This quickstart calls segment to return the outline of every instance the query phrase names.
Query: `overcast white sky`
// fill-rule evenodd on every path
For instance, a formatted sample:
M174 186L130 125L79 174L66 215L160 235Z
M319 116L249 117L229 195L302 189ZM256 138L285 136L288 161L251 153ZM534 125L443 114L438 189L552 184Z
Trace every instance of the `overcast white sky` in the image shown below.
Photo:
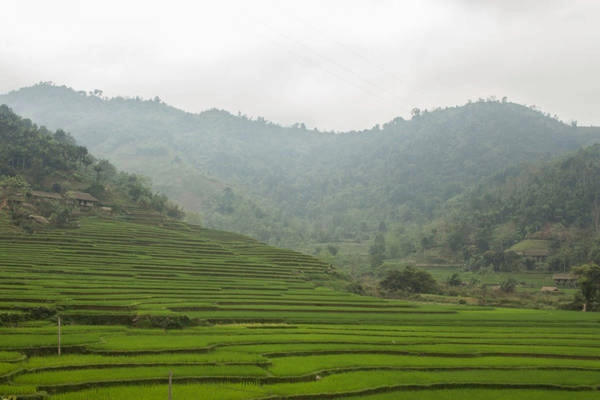
M412 107L431 108L457 105L493 95L542 109L567 121L578 120L579 125L600 124L600 0L440 0L384 1L370 0L234 1L156 1L2 0L0 11L0 94L44 80L86 91L101 88L106 96L161 97L165 102L193 113L215 107L288 125L298 121L325 130L364 129L398 116L409 117Z

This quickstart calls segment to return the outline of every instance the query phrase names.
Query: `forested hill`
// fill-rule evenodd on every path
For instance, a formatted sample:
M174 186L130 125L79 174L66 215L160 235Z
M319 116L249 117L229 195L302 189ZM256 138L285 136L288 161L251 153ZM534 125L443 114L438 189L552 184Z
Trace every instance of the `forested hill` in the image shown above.
M80 210L74 206L75 200L110 205L111 214L124 212L134 209L159 217L163 214L178 218L183 215L179 207L173 204L162 194L154 193L143 177L120 172L106 160L100 160L89 154L86 147L78 145L70 134L60 129L53 132L44 127L39 127L30 120L21 118L5 105L0 105L0 210L8 211L13 225L22 227L29 231L34 230L37 224L45 225L52 222L57 225L71 226L75 220L75 216ZM85 211L94 211L95 207L89 207L86 203Z
M518 269L524 260L517 258L506 260L506 253L523 240L528 240L535 250L546 249L548 253L546 265L555 270L564 270L570 266L592 261L600 264L600 180L600 144L596 144L569 155L551 161L534 163L506 170L487 179L467 193L447 204L443 214L433 225L432 231L436 232L429 244L431 248L438 246L445 247L456 253L462 253L470 265L476 268L492 266L496 269Z
M366 131L334 134L308 130L301 124L285 128L261 119L236 116L224 111L212 110L197 114L190 114L166 105L158 99L108 98L45 83L0 96L0 103L7 103L18 112L52 128L64 127L94 152L115 162L120 167L152 177L156 185L188 208L200 212L205 225L242 232L272 243L294 247L321 242L333 242L341 240L371 240L383 221L389 226L428 221L439 206L481 179L507 167L576 149L595 140L599 133L564 124L533 109L509 102L479 101L459 107L417 112L410 121L399 118Z

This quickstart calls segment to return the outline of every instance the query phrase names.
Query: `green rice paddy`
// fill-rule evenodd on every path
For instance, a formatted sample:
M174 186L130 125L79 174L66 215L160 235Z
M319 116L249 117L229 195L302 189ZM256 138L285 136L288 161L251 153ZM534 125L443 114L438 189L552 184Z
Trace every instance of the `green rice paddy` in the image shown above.
M27 235L0 228L0 398L11 395L31 399L167 399L169 373L173 381L173 399L331 399L342 398L368 400L407 399L596 399L600 394L600 315L592 313L439 305L364 297L332 289L337 278L334 268L307 255L271 247L239 235L174 223L159 226L133 221L86 218L78 229L53 230ZM61 318L61 356L58 352L57 317Z

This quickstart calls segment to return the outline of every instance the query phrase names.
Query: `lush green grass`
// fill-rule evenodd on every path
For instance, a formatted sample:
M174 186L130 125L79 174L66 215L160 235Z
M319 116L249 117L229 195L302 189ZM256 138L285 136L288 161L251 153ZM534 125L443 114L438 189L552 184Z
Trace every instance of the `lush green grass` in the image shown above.
M588 400L597 399L598 395L598 391L563 391L541 390L527 390L503 388L502 390L494 389L456 389L409 391L399 391L356 397L346 397L347 400L434 400L454 400L458 399L481 400L496 400L517 399L540 400Z
M597 360L550 359L531 357L503 357L493 356L468 358L446 357L388 354L346 354L309 355L275 358L269 371L276 375L292 376L341 369L388 367L402 369L420 369L432 371L446 369L454 369L458 370L470 368L474 369L513 368L560 368L564 369L573 368L588 368L600 374L600 366Z
M116 382L131 381L167 377L171 371L176 377L225 377L236 376L247 377L266 376L266 371L260 367L249 365L166 365L164 366L130 367L122 367L112 366L107 368L89 369L80 369L36 372L18 376L13 381L18 384L54 385L83 383L106 382L112 381Z
M236 400L262 398L266 394L261 386L250 384L241 384L207 383L191 385L190 384L180 385L174 385L172 392L174 399L187 399ZM83 390L78 392L58 394L52 397L53 400L85 400L89 399L104 400L128 400L133 399L156 400L163 400L167 397L168 389L167 384L161 385L149 385L123 386L104 388L98 388Z
M12 351L7 352L3 351L0 351L0 362L4 362L9 361L7 362L14 361L18 361L23 359L24 355L20 353Z
M494 385L531 385L532 389L544 385L553 385L555 380L560 378L564 371L510 371L506 372L490 371L443 371L438 373L393 371L368 371L343 373L324 377L308 382L278 383L269 385L233 384L216 385L212 384L200 385L175 385L178 392L177 398L189 399L198 398L201 393L215 399L238 398L242 399L263 398L274 396L313 395L317 398L321 396L364 391L366 381L372 388L394 391L397 396L407 395L404 388L419 386L426 392L432 388L436 394L436 385L446 385L455 386L457 390L444 390L450 395L470 392L464 386L481 384ZM81 399L83 394L89 398L124 398L125 393L130 393L131 388L92 389L81 393L55 396L59 399ZM563 385L583 388L598 383L598 373L582 373L568 377ZM144 387L137 393L144 398L154 398L152 393L166 393L165 385ZM563 395L581 392L572 392L544 391L548 393L559 393ZM508 393L520 393L526 399L528 391L512 391ZM494 392L491 390L479 390L480 394ZM395 398L386 393L381 399ZM424 398L430 398L431 394L424 393ZM233 397L228 397L233 393L239 393ZM589 396L576 398L593 398ZM414 392L418 395L422 392ZM210 393L205 392L209 389Z
M36 392L36 385L24 385L4 384L0 384L0 396L4 396L24 394L30 394Z
M420 303L364 297L334 290L324 285L338 278L329 266L299 253L272 248L242 236L182 225L160 227L145 224L84 218L80 229L50 230L32 235L0 230L0 254L6 254L0 273L0 308L14 313L0 329L0 376L5 375L0 394L31 394L47 389L51 399L165 399L168 372L173 372L173 396L178 399L260 399L310 394L314 399L346 395L364 399L499 398L498 393L509 393L511 398L591 398L593 392L567 392L563 389L592 389L600 385L600 319L599 314ZM62 317L62 356L57 355L58 340L56 318Z
M208 353L168 353L137 355L126 355L114 356L99 354L67 354L60 356L38 356L30 357L26 362L22 364L25 368L33 370L39 370L59 368L65 368L74 369L81 366L88 366L151 365L196 364L265 363L268 359L257 354L238 352L231 352L226 351L215 351Z
M6 375L10 373L20 369L20 365L19 365L15 363L0 363L0 376Z

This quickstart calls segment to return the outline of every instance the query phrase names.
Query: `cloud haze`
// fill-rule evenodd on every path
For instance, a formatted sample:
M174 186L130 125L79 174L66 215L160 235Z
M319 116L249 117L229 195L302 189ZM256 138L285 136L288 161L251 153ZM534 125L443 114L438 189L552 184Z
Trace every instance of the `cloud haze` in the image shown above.
M418 1L219 1L120 1L86 2L63 0L5 0L0 18L0 89L2 93L45 80L83 90L102 89L107 96L159 96L168 103L195 113L213 107L265 118L285 125L300 122L323 129L343 130L367 128L399 116L407 117L413 107L428 108L464 104L467 100L494 95L538 107L567 121L575 118L579 123L600 125L600 79L596 76L600 66L600 27L596 20L600 12L600 1L510 1L440 0Z

